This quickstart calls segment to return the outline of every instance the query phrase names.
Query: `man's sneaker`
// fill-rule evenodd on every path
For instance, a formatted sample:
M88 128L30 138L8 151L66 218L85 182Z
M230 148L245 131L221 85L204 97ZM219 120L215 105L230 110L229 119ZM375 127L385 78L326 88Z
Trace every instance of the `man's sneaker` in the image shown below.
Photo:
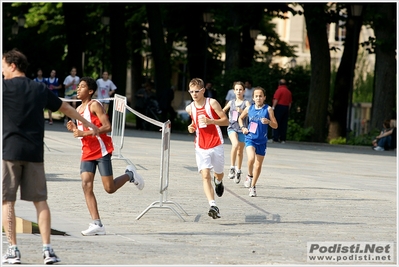
M281 141L281 144L285 144L285 141Z
M377 146L373 148L375 151L384 151L384 148L380 147L381 146Z
M252 182L252 178L254 177L252 177L248 175L247 175L246 179L244 183L244 186L247 188L251 187Z
M101 226L91 223L90 224L88 229L81 232L82 235L85 236L103 235L105 235L106 234L104 225L100 227Z
M214 219L221 218L218 207L216 206L211 206L208 212L208 215Z
M250 187L249 190L249 196L252 197L256 197L257 196L256 191L256 187Z
M131 172L131 174L132 180L131 178L130 182L135 184L139 190L142 190L144 188L144 184L145 184L143 179L137 172L134 166L135 165L128 165L126 168L125 173Z
M242 174L241 170L238 170L236 173L235 179L234 180L236 184L240 183L241 178L241 174Z
M7 253L3 255L2 262L2 263L15 264L21 264L21 259L20 261L21 255L21 254L19 250L18 249L8 248Z
M234 179L235 175L235 168L233 167L231 167L229 173L228 178L230 179Z
M220 184L216 184L215 179L216 181L216 177L214 177L215 187L215 191L218 197L221 197L223 195L224 191L224 186L222 181L220 181Z
M56 263L61 261L56 255L53 250L54 249L50 248L43 251L43 254L44 264L51 264Z

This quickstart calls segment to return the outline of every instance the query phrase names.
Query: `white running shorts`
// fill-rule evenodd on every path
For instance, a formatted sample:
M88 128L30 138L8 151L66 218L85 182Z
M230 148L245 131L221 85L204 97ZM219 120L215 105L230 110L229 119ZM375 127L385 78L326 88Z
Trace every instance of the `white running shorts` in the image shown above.
M195 150L196 156L196 161L198 168L198 172L199 172L203 169L213 169L215 173L219 174L223 173L224 167L224 149L223 144L213 148L207 149L196 148Z

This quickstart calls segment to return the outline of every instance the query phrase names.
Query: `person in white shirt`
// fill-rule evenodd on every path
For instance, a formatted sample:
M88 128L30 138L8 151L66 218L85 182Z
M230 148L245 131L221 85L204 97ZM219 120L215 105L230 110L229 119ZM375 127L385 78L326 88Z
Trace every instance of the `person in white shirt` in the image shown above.
M254 88L252 86L252 82L251 80L247 80L245 83L245 86L244 99L250 102L250 104L253 104L254 102L253 98L253 94Z
M225 105L227 105L231 100L235 100L236 96L234 90L235 89L230 89L227 93L225 99L226 100Z
M63 83L65 87L65 91L64 96L65 99L71 99L76 100L77 98L77 84L78 86L80 80L79 76L76 75L77 71L76 67L72 67L70 73L65 79ZM72 101L71 103L74 109L76 109L77 105L76 101ZM66 124L69 120L69 119L66 115L64 119L64 123L66 126Z
M114 93L117 88L113 82L109 79L109 75L107 71L104 71L101 78L96 81L98 88L96 92L95 91L95 96L97 96L97 98L103 105L106 112L108 112L108 109L110 101L108 98Z

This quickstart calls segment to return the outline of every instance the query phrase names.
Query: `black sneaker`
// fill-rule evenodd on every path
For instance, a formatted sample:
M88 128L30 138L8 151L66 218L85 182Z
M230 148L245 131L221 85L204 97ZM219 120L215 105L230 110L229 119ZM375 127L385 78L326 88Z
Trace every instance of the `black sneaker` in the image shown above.
M61 261L56 255L53 250L52 247L51 249L47 249L43 251L43 254L44 264L51 264L56 263Z
M2 263L15 264L21 264L21 259L20 261L21 255L21 254L19 250L17 249L8 248L7 253L3 255L2 259Z
M220 184L217 184L215 183L216 177L214 177L215 189L215 191L218 197L221 197L223 195L224 191L224 186L222 181L221 180Z
M208 212L208 215L214 219L221 218L218 207L216 206L211 206Z

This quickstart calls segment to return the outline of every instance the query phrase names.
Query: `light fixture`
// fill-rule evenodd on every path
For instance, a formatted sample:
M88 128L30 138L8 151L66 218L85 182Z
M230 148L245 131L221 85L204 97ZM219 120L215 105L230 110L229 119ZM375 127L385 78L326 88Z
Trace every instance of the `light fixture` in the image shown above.
M12 29L11 27L12 33L13 35L17 35L18 33L19 28L18 23L15 22L12 27Z
M26 20L25 16L21 13L18 17L18 26L20 27L24 27Z
M211 13L203 13L203 19L205 23L209 23L213 22L213 14Z
M351 8L352 16L357 17L361 16L362 15L362 11L363 5L361 4L351 4Z
M110 17L106 16L102 16L101 18L101 22L104 26L108 26L110 23Z
M290 64L291 68L295 68L296 66L297 61L295 60L297 59L293 58L290 60Z
M255 40L256 40L257 36L259 35L260 31L256 29L250 29L250 37Z

